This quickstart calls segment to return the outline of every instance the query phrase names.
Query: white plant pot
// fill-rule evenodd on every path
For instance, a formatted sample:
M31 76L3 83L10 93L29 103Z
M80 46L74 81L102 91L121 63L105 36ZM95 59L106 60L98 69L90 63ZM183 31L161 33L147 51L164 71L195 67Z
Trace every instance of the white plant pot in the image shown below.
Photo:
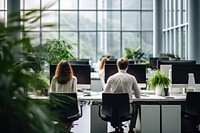
M158 87L160 86L156 87L155 91L155 95L158 96L163 96L164 92L164 91L163 87Z

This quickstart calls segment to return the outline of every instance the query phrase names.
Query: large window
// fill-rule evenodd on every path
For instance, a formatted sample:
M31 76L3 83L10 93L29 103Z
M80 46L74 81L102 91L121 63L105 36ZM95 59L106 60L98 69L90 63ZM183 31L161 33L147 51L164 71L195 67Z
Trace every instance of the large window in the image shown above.
M7 0L0 0L0 21L5 23L6 18L7 14L6 12L7 6Z
M164 31L163 29L164 37L164 51L168 52L166 53L171 53L175 54L179 56L183 59L187 59L188 57L187 58L188 41L187 43L188 38L187 33L188 35L188 0L164 0Z
M74 51L75 56L82 58L89 58L92 62L96 62L102 55L109 54L117 58L124 56L124 47L134 48L140 46L144 51L148 51L151 55L152 51L153 39L153 0L55 0L34 0L21 0L21 9L22 13L35 9L39 10L47 4L54 2L54 5L44 12L39 24L46 23L54 23L56 27L50 28L42 28L40 26L31 31L27 31L29 35L35 37L34 43L37 45L41 44L47 40L45 39L62 39L72 43L76 44Z

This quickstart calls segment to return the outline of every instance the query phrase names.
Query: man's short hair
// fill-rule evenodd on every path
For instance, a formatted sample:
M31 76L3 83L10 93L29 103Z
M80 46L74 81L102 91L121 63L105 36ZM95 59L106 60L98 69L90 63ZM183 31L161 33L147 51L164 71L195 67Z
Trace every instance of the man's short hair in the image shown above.
M124 70L128 67L129 63L127 58L119 58L117 61L117 65L119 68L120 69Z

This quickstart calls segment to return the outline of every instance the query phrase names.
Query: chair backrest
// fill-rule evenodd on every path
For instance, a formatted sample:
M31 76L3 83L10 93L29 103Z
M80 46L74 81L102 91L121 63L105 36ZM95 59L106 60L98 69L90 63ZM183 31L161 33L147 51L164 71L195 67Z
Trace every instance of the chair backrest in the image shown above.
M64 120L65 119L66 119L71 116L78 114L79 112L78 104L77 95L76 93L50 93L50 108L53 113L57 114L60 118Z
M200 116L200 92L187 92L186 98L185 111L186 113L196 116Z
M103 114L110 117L124 117L130 114L130 104L129 97L128 93L102 93L102 114ZM117 115L119 116L114 116Z

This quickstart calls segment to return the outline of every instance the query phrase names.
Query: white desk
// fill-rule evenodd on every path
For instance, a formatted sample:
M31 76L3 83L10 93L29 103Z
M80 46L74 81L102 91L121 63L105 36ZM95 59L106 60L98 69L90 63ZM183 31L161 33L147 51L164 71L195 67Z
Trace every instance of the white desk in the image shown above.
M186 99L186 95L181 94L173 95L169 97L164 97L160 96L150 95L147 94L146 96L141 96L141 98L135 98L134 95L130 102L142 103L141 104L141 108L138 120L136 130L137 128L137 133L148 133L153 129L158 129L157 131L153 130L154 133L163 133L170 128L171 130L174 129L180 131L180 115L181 108L180 110L180 105L166 105L166 101L167 102L171 103L172 102L184 102ZM102 102L102 97L101 92L91 92L91 96L86 96L82 93L78 93L78 99L81 101L88 101L92 103L90 107L90 122L89 126L90 130L90 133L98 133L107 132L107 124L99 118L98 113L98 105L94 103ZM50 97L38 96L31 96L31 98L37 99L48 100L49 98ZM163 124L167 122L171 122L174 123L173 119L174 120L176 120L176 124L170 124L173 126L172 128L164 126ZM170 116L170 113L175 111L176 112L176 116L168 117L169 114ZM162 102L165 103L165 105L162 105ZM161 123L161 118L163 118ZM175 132L178 133L180 132Z
M165 97L161 96L150 95L146 94L148 95L141 96L141 98L136 98L133 96L134 97L130 100L135 101L185 101L186 97L186 95L180 94L169 96ZM91 92L91 95L89 96L82 94L84 93L80 93L78 94L78 98L79 100L92 101L101 101L102 99L102 93L100 92Z
M140 97L142 98L135 98L134 95L130 102L142 103L141 104L136 126L136 132L139 133L148 133L151 131L155 133L164 133L170 130L172 132L180 133L181 131L181 109L180 105L162 105L162 103L171 102L184 102L186 99L186 95L182 94L176 94L178 95L167 96L167 97L151 95L145 95ZM105 128L107 125L105 122L104 124L100 118L99 120L98 111L98 105L92 104L91 107L91 133L94 133L107 132L107 129ZM85 101L91 101L95 103L101 102L102 100L102 93L93 92L92 91L91 96L85 96L82 94L78 94L78 99ZM166 122L167 123L170 121L171 125L166 126ZM97 125L93 123L97 123L102 124L100 128L98 124ZM177 115L170 115L170 113L175 114Z

